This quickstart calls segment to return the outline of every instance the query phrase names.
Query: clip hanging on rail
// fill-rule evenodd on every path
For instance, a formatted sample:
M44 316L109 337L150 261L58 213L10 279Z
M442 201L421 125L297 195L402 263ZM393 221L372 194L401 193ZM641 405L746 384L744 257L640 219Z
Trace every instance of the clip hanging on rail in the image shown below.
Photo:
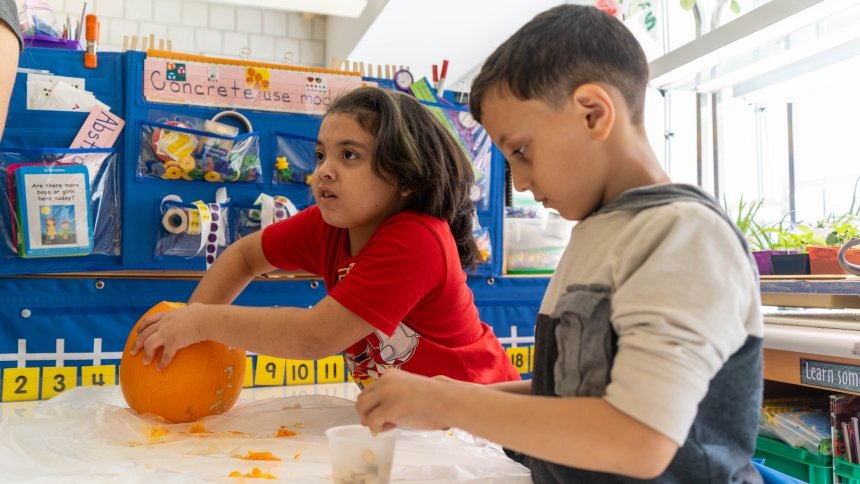
M99 34L100 26L98 18L95 14L86 14L86 50L84 54L84 66L88 68L97 68L97 46L99 39Z

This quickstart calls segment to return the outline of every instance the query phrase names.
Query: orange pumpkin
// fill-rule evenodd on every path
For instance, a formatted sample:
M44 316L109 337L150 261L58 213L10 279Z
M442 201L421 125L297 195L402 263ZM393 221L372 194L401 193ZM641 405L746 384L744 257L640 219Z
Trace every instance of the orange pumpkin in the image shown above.
M152 413L172 423L192 422L206 416L224 413L235 404L243 385L245 369L246 354L244 350L209 341L203 341L179 350L166 368L160 371L155 368L163 350L159 349L149 365L143 365L144 351L140 351L134 356L129 352L137 335L137 328L145 317L155 313L183 307L184 303L160 302L145 313L131 330L124 349L120 366L120 384L124 398L130 407L141 414Z

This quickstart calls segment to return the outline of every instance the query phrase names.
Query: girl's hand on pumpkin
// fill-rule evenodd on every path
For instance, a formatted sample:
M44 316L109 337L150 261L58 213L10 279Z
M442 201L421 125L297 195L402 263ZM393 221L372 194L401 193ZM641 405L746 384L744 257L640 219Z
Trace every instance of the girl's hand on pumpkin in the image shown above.
M200 331L200 326L196 321L203 321L204 304L195 303L188 306L170 311L152 314L141 322L138 329L138 334L131 348L132 355L136 354L142 349L144 353L143 364L148 365L153 360L159 348L163 348L157 367L160 370L164 369L173 359L177 351L185 347L203 340Z

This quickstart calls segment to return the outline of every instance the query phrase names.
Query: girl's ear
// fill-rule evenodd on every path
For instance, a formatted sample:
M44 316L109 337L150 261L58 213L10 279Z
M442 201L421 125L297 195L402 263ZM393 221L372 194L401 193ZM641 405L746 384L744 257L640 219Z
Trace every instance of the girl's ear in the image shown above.
M401 188L400 190L400 194L401 198L407 198L412 194L412 190L410 189Z
M605 89L596 83L586 83L578 87L571 95L571 102L580 114L585 128L595 140L605 140L609 135L615 122L616 112L615 106L611 97Z

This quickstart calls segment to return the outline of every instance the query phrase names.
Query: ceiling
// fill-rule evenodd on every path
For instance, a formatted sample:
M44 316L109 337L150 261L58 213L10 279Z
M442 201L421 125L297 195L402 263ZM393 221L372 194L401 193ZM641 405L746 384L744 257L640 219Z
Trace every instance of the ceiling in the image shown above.
M211 3L219 3L232 5L242 7L249 7L279 10L295 11L313 14L338 16L347 17L358 17L365 8L367 4L367 0L207 0Z
M441 65L444 58L450 60L445 87L456 90L468 90L471 81L488 55L501 43L538 13L561 3L592 3L584 0L563 2L559 0L438 0L428 3L411 0L388 0L375 16L368 28L344 57L352 61L376 64L408 65L416 80L422 77L431 78L433 64ZM329 22L329 39L334 24Z

